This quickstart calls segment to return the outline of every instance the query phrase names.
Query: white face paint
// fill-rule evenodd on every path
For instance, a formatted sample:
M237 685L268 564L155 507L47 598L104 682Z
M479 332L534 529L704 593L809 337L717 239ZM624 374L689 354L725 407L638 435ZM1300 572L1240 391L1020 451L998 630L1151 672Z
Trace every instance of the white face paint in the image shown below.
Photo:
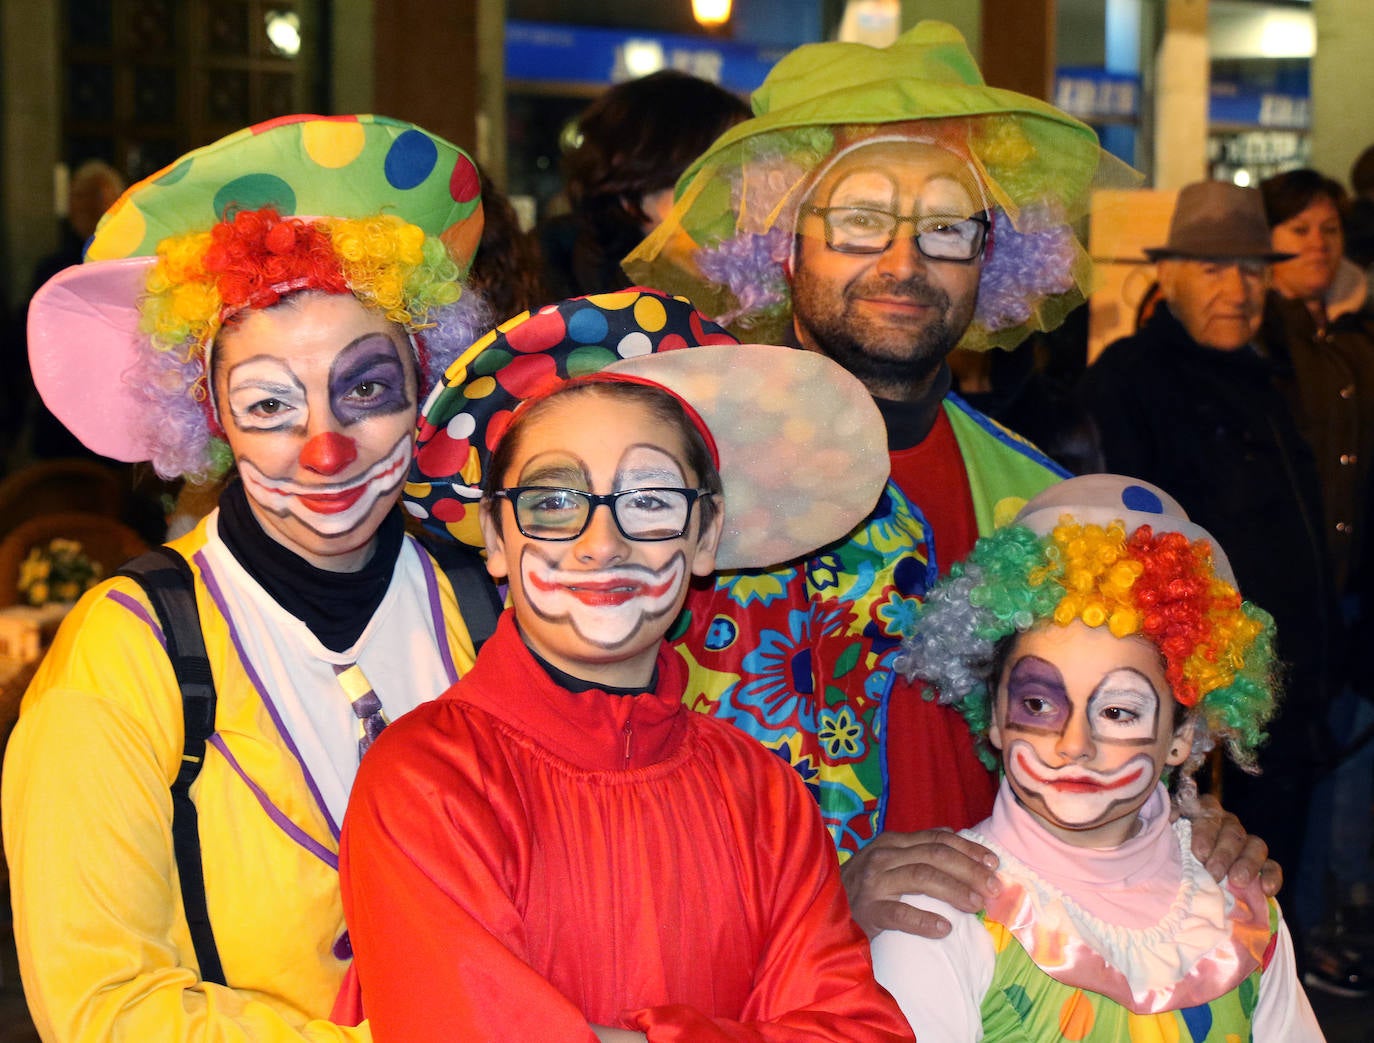
M680 549L661 569L629 564L598 571L563 571L545 557L536 545L526 544L520 562L523 587L531 609L547 622L567 623L583 641L611 651L626 644L642 627L676 610L677 596L685 580L686 562Z
M390 454L361 475L338 483L301 483L285 479L274 479L264 474L248 458L240 461L239 472L249 498L264 510L284 519L289 517L306 529L323 537L335 537L354 530L364 522L384 500L388 508L404 479L410 458L411 436L405 435L398 441Z
M1047 816L1057 824L1069 829L1085 829L1105 819L1117 805L1128 804L1148 795L1155 781L1155 762L1145 754L1133 757L1115 771L1098 772L1070 765L1057 768L1040 760L1033 744L1022 740L1013 740L1006 751L1006 770L1017 788L1042 802Z
M1134 834L1140 810L1167 766L1186 760L1189 745L1169 728L1172 699L1159 654L1145 638L1115 638L1108 630L1075 622L1066 627L1045 624L1017 638L998 687L996 711L989 738L1003 751L1003 766L1017 799L1059 837L1080 846L1114 847Z
M215 403L254 514L268 535L312 564L333 571L352 571L368 561L378 527L393 507L406 474L417 410L417 378L410 345L403 329L346 294L301 293L270 309L247 311L217 338L213 363Z
M617 527L608 504L594 507L580 536L565 541L526 537L518 528L513 506L507 498L488 502L481 516L490 572L510 579L511 600L526 644L548 662L581 680L624 689L648 684L663 637L685 599L690 576L710 574L720 527L720 515L703 527L700 501L693 509L685 533L676 539L646 541L628 539ZM601 494L648 487L696 489L698 478L688 465L684 437L638 400L624 398L611 384L595 392L572 394L550 401L516 430L517 448L503 476L503 486L541 486Z

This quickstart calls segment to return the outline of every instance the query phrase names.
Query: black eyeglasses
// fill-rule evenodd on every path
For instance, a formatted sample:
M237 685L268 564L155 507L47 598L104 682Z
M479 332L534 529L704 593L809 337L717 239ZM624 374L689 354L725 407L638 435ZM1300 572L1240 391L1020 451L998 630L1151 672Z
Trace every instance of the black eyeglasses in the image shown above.
M915 229L913 237L920 253L929 259L970 262L982 252L991 221L985 216L979 214L956 220L949 215L902 216L892 211L858 206L824 207L807 206L807 211L823 218L827 246L838 252L856 254L881 254L890 247L901 224L911 224Z
M688 528L692 506L699 497L712 495L710 490L660 487L629 489L607 494L596 494L572 488L537 486L498 489L493 495L512 503L518 530L528 538L550 541L571 541L584 533L596 506L607 505L621 534L628 539L638 541L661 541L680 538Z

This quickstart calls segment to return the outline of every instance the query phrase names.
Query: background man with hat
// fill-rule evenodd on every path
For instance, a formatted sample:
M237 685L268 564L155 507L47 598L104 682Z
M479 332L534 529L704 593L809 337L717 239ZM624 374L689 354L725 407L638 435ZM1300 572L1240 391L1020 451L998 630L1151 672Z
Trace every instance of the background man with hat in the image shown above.
M1253 601L1276 616L1280 657L1288 666L1285 701L1269 727L1270 740L1259 752L1260 777L1231 770L1224 780L1225 805L1265 839L1293 885L1306 824L1306 805L1331 676L1334 635L1340 630L1330 563L1323 535L1322 501L1314 457L1297 428L1279 384L1280 367L1257 347L1270 263L1292 255L1273 252L1260 191L1223 182L1192 183L1180 191L1165 245L1145 252L1157 265L1162 301L1137 333L1110 345L1083 376L1079 393L1099 426L1107 469L1157 483L1176 497L1190 516L1226 546L1239 584Z
M1101 151L1091 129L1037 99L986 86L957 30L925 21L883 50L846 42L803 46L781 60L752 98L755 117L729 130L683 175L672 215L624 262L631 279L684 295L745 340L791 344L830 355L858 377L877 401L888 429L892 477L874 513L844 540L782 570L726 574L691 599L679 647L692 665L696 707L725 717L786 757L811 784L841 856L856 917L870 931L885 927L944 933L947 922L890 900L908 890L932 893L972 912L982 904L975 891L994 887L987 851L932 827L966 827L988 814L996 787L963 721L929 690L897 678L891 663L930 583L976 541L1064 473L1034 448L950 395L949 351L1015 346L1032 330L1051 329L1082 301L1091 265L1069 222L1083 215L1093 186L1130 183L1133 173ZM1236 830L1223 844L1226 862L1244 845Z

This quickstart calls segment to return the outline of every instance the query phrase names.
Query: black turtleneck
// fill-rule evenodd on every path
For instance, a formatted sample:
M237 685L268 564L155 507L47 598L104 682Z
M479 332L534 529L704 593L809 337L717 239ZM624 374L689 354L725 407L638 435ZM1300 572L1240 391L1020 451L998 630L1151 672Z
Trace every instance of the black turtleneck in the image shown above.
M302 621L325 647L341 653L355 643L374 615L388 589L403 541L404 523L399 511L389 511L378 529L373 555L359 570L351 572L332 572L314 566L265 533L249 505L241 482L234 481L220 494L219 535L233 556L281 607Z
M889 450L894 452L912 448L922 442L930 433L938 417L942 402L952 385L952 375L948 365L942 363L929 391L918 401L899 401L873 397L886 425Z
M656 664L648 685L643 687L612 687L578 678L555 666L538 654L529 644L521 633L521 638L534 660L558 686L571 693L579 693L595 690L602 691L609 695L622 696L635 696L655 692L658 680L658 672Z

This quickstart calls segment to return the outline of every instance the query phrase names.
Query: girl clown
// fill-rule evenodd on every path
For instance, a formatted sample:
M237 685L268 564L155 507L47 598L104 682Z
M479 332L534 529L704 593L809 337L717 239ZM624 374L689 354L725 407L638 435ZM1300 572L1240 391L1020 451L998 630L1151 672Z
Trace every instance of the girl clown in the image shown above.
M979 541L970 557L935 588L904 651L903 668L930 681L1000 755L1003 777L992 816L965 833L999 858L998 894L975 916L911 895L903 900L942 913L955 927L943 940L886 931L873 940L876 969L922 1041L1049 1040L1309 1041L1323 1038L1294 971L1292 943L1277 906L1254 885L1217 884L1192 852L1190 822L1172 818L1162 776L1177 773L1178 801L1186 807L1197 798L1191 774L1217 743L1249 771L1275 701L1272 619L1239 596L1223 550L1160 489L1117 475L1089 475L1058 484L1028 503L1013 524Z

